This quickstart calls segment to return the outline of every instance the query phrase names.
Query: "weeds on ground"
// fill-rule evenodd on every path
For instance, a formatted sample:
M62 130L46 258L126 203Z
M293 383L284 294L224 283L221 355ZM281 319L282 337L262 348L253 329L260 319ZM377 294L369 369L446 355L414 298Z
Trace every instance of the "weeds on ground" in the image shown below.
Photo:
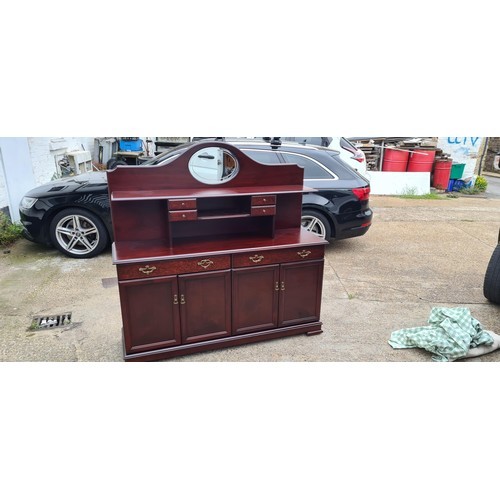
M488 181L482 176L477 176L476 180L475 181L474 186L466 188L464 188L459 191L461 194L470 195L476 195L485 192L488 184Z
M413 194L403 194L399 195L400 198L409 199L431 199L429 200L445 199L440 195L436 193L432 192L430 193L421 195Z
M482 176L477 176L474 186L474 188L478 189L481 192L487 191L486 190L488 184L488 181Z
M21 236L23 228L22 224L16 223L12 223L5 213L0 212L0 247L6 247L10 245L14 242Z
M474 195L481 194L483 191L474 186L472 187L460 189L459 193L466 195Z
M444 199L440 195L434 192L433 192L426 194L421 195L417 194L417 189L414 187L406 187L401 195L399 195L400 198L409 199Z

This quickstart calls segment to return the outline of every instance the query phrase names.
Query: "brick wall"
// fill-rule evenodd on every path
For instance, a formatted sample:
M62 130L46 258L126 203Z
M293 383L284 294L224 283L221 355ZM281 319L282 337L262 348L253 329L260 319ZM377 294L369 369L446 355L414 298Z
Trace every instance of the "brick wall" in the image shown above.
M4 175L4 171L1 161L2 163L2 159L0 156L0 211L5 211L3 212L8 213L8 208L7 189L5 180Z
M62 138L40 137L35 138L28 138L29 145L36 185L40 185L44 183L48 182L57 177L58 171L57 166L57 162L66 152L85 149L83 150L90 151L93 155L94 143L94 137L66 137Z
M488 141L487 149L484 157L482 166L482 170L492 172L500 172L494 168L494 162L496 153L500 151L500 137L491 137Z

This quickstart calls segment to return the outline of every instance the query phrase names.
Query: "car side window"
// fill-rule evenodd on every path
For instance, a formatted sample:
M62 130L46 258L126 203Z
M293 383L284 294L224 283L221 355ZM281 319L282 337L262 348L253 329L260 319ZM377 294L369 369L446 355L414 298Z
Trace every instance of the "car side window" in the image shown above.
M260 163L267 164L278 164L282 163L277 153L273 151L267 151L251 150L242 150L245 154L254 160Z
M304 168L304 179L331 179L336 177L327 170L314 161L301 155L296 154L282 153L286 163L293 163L298 165Z

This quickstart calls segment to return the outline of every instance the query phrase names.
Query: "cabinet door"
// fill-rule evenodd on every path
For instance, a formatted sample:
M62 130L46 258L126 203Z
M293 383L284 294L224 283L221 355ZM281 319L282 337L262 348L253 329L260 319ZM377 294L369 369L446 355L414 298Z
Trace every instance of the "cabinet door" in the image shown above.
M233 335L242 334L262 330L276 328L278 321L279 270L279 265L266 266L233 270L233 303L232 307L233 317Z
M179 296L183 343L197 342L230 335L231 327L231 277L230 270L184 275L179 277Z
M279 316L279 326L285 326L295 324L305 323L313 321L319 321L320 314L322 282L324 261L313 261L309 262L282 264L280 272L280 293Z
M180 344L181 340L178 299L177 277L163 277L119 282L119 289L123 320L124 335L126 352L131 353L148 350L157 349Z

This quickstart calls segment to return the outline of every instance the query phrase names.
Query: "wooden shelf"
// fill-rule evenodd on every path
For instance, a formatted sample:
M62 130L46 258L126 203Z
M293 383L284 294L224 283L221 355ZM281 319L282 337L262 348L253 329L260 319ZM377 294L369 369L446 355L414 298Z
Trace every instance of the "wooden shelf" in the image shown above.
M203 198L237 196L242 196L276 194L299 193L316 191L316 189L300 185L285 185L281 186L273 186L269 188L254 187L220 188L185 189L137 191L113 191L111 194L111 201L135 201L161 199Z
M309 232L302 228L298 229L277 230L274 238L268 238L261 235L249 236L243 236L235 235L214 241L211 237L203 238L199 237L185 238L176 240L175 245L171 246L164 240L129 241L115 242L113 246L113 263L118 264L140 262L146 260L151 261L177 258L181 256L186 257L200 257L204 255L224 254L228 252L242 252L275 249L280 248L290 248L307 245L325 245L326 243L323 239Z
M250 213L233 212L227 211L207 211L205 212L198 212L197 220L206 220L219 219L240 218L244 218L252 216Z

